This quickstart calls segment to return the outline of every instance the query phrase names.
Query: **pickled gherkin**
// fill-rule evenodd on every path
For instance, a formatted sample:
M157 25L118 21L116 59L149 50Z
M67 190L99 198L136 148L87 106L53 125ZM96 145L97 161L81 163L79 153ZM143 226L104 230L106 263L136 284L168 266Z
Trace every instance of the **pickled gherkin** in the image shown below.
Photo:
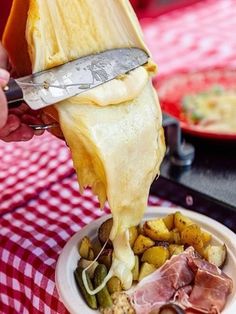
M84 298L84 299L89 307L94 310L98 308L97 304L97 300L95 295L90 295L87 291L82 279L82 275L83 269L82 267L77 267L74 273L75 279L80 292ZM91 290L93 290L93 286L91 281L87 273L86 272L86 277L88 285Z
M98 303L100 307L104 308L111 307L112 305L112 300L110 295L106 286L96 294ZM94 275L94 284L95 288L96 288L102 284L107 274L107 269L105 265L101 264L100 264L96 267Z

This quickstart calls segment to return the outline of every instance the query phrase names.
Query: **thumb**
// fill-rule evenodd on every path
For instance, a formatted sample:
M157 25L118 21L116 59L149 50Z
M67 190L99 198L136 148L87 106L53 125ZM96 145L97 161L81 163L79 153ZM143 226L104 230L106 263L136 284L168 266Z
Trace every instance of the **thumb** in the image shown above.
M9 79L9 72L0 68L0 128L2 128L5 124L7 119L8 111L7 105L6 98L2 89L7 83Z
M0 87L5 87L3 86L7 85L7 83L9 79L10 75L8 71L5 70L0 68Z
M7 52L0 42L0 68L7 68L8 62L8 56Z
M7 120L8 112L7 104L5 96L3 92L0 87L0 129L4 126Z

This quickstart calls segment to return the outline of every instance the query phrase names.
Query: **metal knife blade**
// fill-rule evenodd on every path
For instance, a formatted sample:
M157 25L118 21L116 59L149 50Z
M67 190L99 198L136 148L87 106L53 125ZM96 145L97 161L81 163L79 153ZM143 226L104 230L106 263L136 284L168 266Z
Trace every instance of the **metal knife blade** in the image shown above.
M149 56L145 51L137 48L123 48L121 49L115 49L92 55L86 56L48 70L40 72L14 80L12 78L6 89L4 89L9 104L18 102L24 100L32 109L37 110L79 94L109 81L138 67L147 63Z

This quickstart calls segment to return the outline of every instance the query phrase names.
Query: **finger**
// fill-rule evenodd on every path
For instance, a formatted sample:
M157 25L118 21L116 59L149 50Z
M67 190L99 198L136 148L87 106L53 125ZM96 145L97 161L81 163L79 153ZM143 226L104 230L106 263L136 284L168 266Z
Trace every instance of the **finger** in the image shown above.
M34 116L28 114L24 114L21 118L21 121L26 124L28 124L26 125L44 124L41 119L38 118ZM38 135L42 135L44 132L44 130L38 130L34 131L34 134L38 136Z
M30 140L34 136L34 132L31 128L24 124L21 124L19 128L16 130L12 132L7 136L1 139L6 142L19 141L26 141Z
M7 53L5 49L0 42L0 68L4 68L6 69L8 65L8 57Z
M10 76L9 72L1 68L0 69L0 87L4 87L6 86Z
M35 116L29 115L31 114L26 113L27 114L23 114L21 117L21 121L26 124L44 124L43 121L39 118Z
M19 128L21 123L19 118L16 116L11 114L11 115L8 116L6 124L0 130L0 138L3 138L7 136L12 132Z
M18 116L22 116L20 115L27 113L29 110L29 106L27 104L23 103L20 103L22 104L18 106L18 107L10 109L9 112Z
M32 116L40 120L40 123L43 121L40 119L42 111L40 110L33 110L25 103L21 103L18 107L10 109L9 112L16 115L20 117L21 116L25 114L31 115Z
M42 110L38 109L40 110L35 110L31 109L27 104L26 106L28 107L27 111L24 112L39 119L42 121L41 117L42 113Z
M2 127L6 124L7 120L8 111L6 98L0 86L0 131Z

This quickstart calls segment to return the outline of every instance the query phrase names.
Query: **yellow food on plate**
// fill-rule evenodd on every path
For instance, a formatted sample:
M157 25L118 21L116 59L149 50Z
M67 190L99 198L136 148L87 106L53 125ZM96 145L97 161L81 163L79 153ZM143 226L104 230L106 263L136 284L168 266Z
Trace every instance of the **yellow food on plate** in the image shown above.
M139 278L139 273L140 271L139 272L140 265L139 258L136 254L135 256L135 263L134 267L132 271L133 277L133 281L137 281Z
M163 221L168 229L168 230L172 230L172 229L174 225L174 217L175 215L174 214L171 214L167 215L168 216L162 218Z
M180 212L179 211L175 213L174 218L174 226L181 232L183 231L186 226L193 224L192 220L185 216Z
M131 248L133 248L135 242L138 236L138 227L134 226L133 226L129 228L129 243Z
M225 244L221 245L209 245L205 248L204 253L204 257L211 263L212 263L220 268L222 268L223 267L226 260L227 254L227 249Z
M114 294L113 293L122 291L122 288L120 279L116 277L111 277L107 283L107 288L110 294Z
M144 233L148 236L153 240L164 241L168 241L171 235L163 220L164 219L155 219L157 220L152 220L145 222L145 224L143 226Z
M201 249L202 247L203 249L203 244L201 230L199 226L195 224L192 224L187 226L182 230L181 235L181 237L182 243L186 244L191 245L195 248Z
M141 265L138 281L140 281L144 278L152 273L156 270L156 267L153 265L149 263L145 262Z
M134 241L133 251L135 252L133 253L138 255L141 254L147 249L155 245L155 242L151 239L141 234L139 234L135 242Z
M91 241L90 240L88 237L84 237L81 242L79 246L79 253L81 257L85 259L92 260L94 259L94 255Z
M213 85L208 89L204 91L196 93L189 94L184 97L182 101L183 117L189 122L187 123L193 124L207 131L213 132L215 131L223 133L236 133L236 125L235 121L236 117L236 89L227 89L220 85Z
M176 228L175 228L171 230L170 233L169 242L171 243L180 244L181 242L181 235L180 231Z
M170 256L175 255L177 255L183 252L184 250L184 245L172 244L170 244L168 248L170 255Z
M157 97L152 86L151 77L155 71L156 67L150 58L148 63L120 78L115 79L87 92L56 104L53 111L50 107L49 112L59 121L63 134L71 152L79 183L80 191L87 187L91 187L93 191L98 197L102 208L107 199L110 206L113 218L113 223L110 238L114 247L112 265L104 283L114 276L120 279L124 288L129 289L132 283L132 270L135 264L135 258L129 243L129 228L138 225L146 208L150 185L158 174L160 165L165 151L161 112ZM21 1L15 0L4 36L4 44L8 49L12 60L18 72L23 71L23 62L35 72L49 68L86 55L101 52L108 49L136 47L148 51L143 41L141 30L138 21L128 0L54 0L27 0ZM20 47L20 61L16 56ZM11 37L14 32L19 38ZM24 2L24 6L20 7L19 2ZM93 293L86 285L87 291ZM97 287L97 291L103 287Z
M161 267L166 261L169 258L170 254L168 248L167 248L163 246L153 246L145 251L142 256L141 260L142 262L146 262L153 265L157 268Z

